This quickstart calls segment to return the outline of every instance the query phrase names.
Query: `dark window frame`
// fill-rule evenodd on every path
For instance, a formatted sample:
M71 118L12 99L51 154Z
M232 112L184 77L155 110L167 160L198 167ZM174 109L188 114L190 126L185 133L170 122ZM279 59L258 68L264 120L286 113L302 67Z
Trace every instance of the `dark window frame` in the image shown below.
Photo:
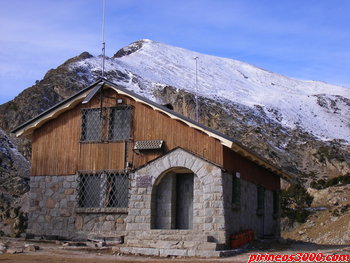
M232 175L232 180L231 189L232 193L231 196L231 200L232 208L236 209L240 209L241 205L241 184L240 173L238 172L233 172Z
M95 143L116 142L120 142L132 140L133 117L133 105L119 105L114 107L92 108L85 108L81 109L81 130L80 143ZM96 114L94 118L89 120L89 115L94 115L89 113L98 113L99 115L99 120L96 119ZM118 112L119 117L127 117L124 119L120 119L122 118L115 119L117 114ZM99 125L100 127L95 128L94 125ZM122 134L115 134L116 131ZM96 135L93 133L99 133Z
M103 118L101 118L101 109L99 108L92 108L88 109L81 109L81 134L80 141L83 142L91 143L95 142L99 142L102 140L103 126ZM95 127L97 123L101 127ZM96 118L96 114L98 115ZM95 123L90 123L93 122ZM96 133L98 134L93 134Z
M95 171L78 171L77 204L78 209L86 209L92 211L99 212L99 209L110 211L117 209L128 209L130 182L129 174L125 171L101 170Z
M132 134L131 130L132 132L133 107L130 105L119 105L121 106L111 107L109 109L108 130L108 142L126 141L130 140L132 138L131 134ZM123 120L118 119L118 124L117 129L115 123L116 123L115 116L116 118L118 112L122 115L127 116L126 120L121 119ZM113 132L118 132L118 134L114 134Z

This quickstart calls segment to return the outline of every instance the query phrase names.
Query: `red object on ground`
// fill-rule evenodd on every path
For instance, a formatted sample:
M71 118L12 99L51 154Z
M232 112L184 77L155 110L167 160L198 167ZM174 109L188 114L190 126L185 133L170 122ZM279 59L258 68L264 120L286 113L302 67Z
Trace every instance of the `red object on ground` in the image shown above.
M237 248L241 247L246 244L252 242L254 239L254 231L250 229L246 230L244 230L231 235L230 239L231 243L231 248Z

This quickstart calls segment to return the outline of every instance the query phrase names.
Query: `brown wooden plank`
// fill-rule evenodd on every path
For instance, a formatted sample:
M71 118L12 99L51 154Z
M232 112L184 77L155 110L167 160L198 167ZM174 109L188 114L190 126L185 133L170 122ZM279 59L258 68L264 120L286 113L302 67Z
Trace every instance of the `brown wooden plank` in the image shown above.
M78 105L74 108L60 115L59 118L49 121L34 132L33 136L32 151L32 175L56 175L75 174L76 170L123 169L125 164L125 148L124 143L88 143L80 144L81 122L81 108L95 108L100 106L99 97L98 95L85 105ZM165 141L167 151L179 146L196 154L221 165L223 161L222 146L218 140L212 138L200 131L189 127L183 123L172 119L166 115L140 103L125 97L112 91L106 91L106 95L114 98L104 98L103 102L104 106L116 106L116 98L121 98L126 102L134 106L133 119L132 125L133 129L132 137L133 141L144 140L151 140L160 139ZM128 160L133 163L135 167L139 166L158 157L160 153L155 152L145 153L138 155L133 152L133 142L128 143Z

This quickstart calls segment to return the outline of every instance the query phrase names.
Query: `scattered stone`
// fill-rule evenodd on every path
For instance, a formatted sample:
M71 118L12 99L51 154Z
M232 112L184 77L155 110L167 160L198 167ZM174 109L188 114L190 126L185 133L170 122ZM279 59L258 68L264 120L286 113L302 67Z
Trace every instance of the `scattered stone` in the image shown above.
M331 217L331 221L334 222L338 220L338 217Z
M305 232L305 230L302 230L298 232L299 235L303 235Z
M7 253L10 254L14 254L23 253L23 248L9 248L8 250L7 248Z
M24 251L28 252L31 251L29 252L34 252L40 249L40 247L36 245L30 244L25 244L24 247Z
M0 254L4 254L6 252L6 248L7 249L5 244L1 243L0 244Z
M124 242L124 236L118 236L120 237L106 238L105 241L106 242L108 246L114 246L119 244L123 244Z
M87 243L85 242L66 242L62 245L65 247L67 246L82 247L86 247L87 245Z
M106 242L102 241L101 241L97 243L97 247L102 248L102 247L106 247L107 246Z

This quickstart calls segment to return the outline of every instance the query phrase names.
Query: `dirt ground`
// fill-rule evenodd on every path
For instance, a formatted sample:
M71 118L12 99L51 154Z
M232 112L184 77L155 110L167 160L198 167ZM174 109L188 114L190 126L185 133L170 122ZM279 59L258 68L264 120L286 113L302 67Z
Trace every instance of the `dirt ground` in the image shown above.
M244 252L233 257L225 258L183 258L175 257L167 258L140 256L121 255L111 250L101 250L81 248L65 247L54 242L33 242L17 239L1 238L0 243L5 243L7 247L13 249L21 249L27 244L31 244L41 247L36 251L26 251L19 253L12 254L8 253L0 255L0 263L77 263L122 263L141 262L178 263L201 262L211 263L230 262L247 262L250 255L259 253L263 254L267 253L274 254L295 254L299 252L304 253L322 253L326 255L333 254L340 254L338 255L350 254L350 245L346 246L336 246L318 245L310 243L292 242L276 243L278 242L257 242L252 244L244 250Z

